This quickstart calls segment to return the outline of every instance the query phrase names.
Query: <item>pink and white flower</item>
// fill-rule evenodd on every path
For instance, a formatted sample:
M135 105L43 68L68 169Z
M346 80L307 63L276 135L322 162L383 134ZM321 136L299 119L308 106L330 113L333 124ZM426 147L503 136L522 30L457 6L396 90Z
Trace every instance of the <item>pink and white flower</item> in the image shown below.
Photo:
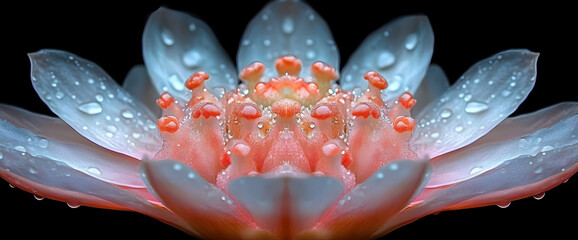
M123 89L95 64L71 53L49 49L30 54L33 86L43 100L59 118L51 118L6 105L0 106L0 175L13 185L37 195L77 205L142 212L198 237L213 238L375 238L423 216L440 211L509 203L514 200L540 194L565 181L576 172L578 104L563 103L526 115L507 119L534 87L538 54L525 50L510 50L498 53L474 65L450 88L441 68L430 64L433 48L433 34L426 16L401 17L379 29L368 37L339 73L339 53L325 22L307 4L296 1L276 1L267 5L250 23L242 39L237 59L238 72L204 22L180 12L161 8L150 17L143 36L143 53L146 67L136 67L127 78ZM237 85L237 75L244 81Z

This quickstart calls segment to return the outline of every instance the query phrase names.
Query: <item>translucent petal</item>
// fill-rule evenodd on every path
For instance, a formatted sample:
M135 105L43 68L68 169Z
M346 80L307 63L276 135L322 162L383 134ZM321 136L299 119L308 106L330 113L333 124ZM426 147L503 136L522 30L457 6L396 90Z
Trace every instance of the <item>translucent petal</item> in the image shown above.
M540 194L564 182L578 171L578 144L566 147L554 149L545 154L529 155L524 155L504 162L493 169L479 176L459 183L447 188L440 188L424 201L415 206L404 210L379 229L375 236L382 235L421 217L444 210L468 208L507 203L511 201Z
M66 202L72 206L79 205L109 209L128 210L137 211L181 227L183 229L188 228L178 217L165 209L154 205L148 201L131 192L132 189L121 188L115 185L105 182L79 171L65 163L42 155L36 155L11 148L5 148L3 145L0 149L0 176L6 180L12 185L36 195Z
M143 103L149 110L151 112L155 114L155 116L160 117L161 112L161 108L156 104L156 99L158 99L159 95L154 86L148 74L147 70L144 65L135 65L129 72L125 78L122 87L128 92L137 100Z
M189 90L184 86L184 82L197 71L204 71L210 74L210 79L204 83L209 91L214 91L216 87L223 87L227 90L236 89L238 82L235 68L226 52L222 48L211 30L204 22L181 12L164 8L160 8L151 15L146 24L143 36L143 53L144 61L148 71L159 94L167 90L174 96L184 99L188 99Z
M299 1L271 1L252 19L244 33L242 38L237 57L237 66L242 69L255 61L260 61L266 65L265 76L268 78L277 76L275 71L274 62L278 57L290 54L296 56L301 59L303 65L302 76L311 76L310 71L310 65L316 61L322 61L330 65L335 69L339 69L339 54L331 33L325 21L306 3Z
M149 188L162 202L167 207L173 212L184 219L201 237L207 238L217 236L227 239L232 239L241 235L240 231L247 227L247 223L240 215L236 206L224 193L213 185L209 183L190 167L179 162L170 160L150 161L143 161L141 172L142 177L146 182Z
M427 180L428 170L429 166L428 161L419 161L403 160L391 163L382 167L364 182L358 185L349 193L341 199L333 212L326 218L326 222L322 224L322 228L329 228L333 235L347 239L368 238L392 217L404 208L415 195L420 192Z
M564 148L578 144L578 127L578 112L576 112L576 104L573 104L575 112L568 116L563 120L557 123L527 135L523 133L518 137L506 140L501 139L494 141L469 147L438 157L432 161L433 170L431 179L426 186L432 188L458 183L478 176L497 167L507 161L525 156L547 155L550 151L557 151ZM529 165L539 165L540 162L533 162ZM542 117L540 113L534 113L538 117Z
M429 103L434 101L438 99L444 92L448 90L450 85L449 81L442 68L436 64L432 64L428 69L428 72L416 91L413 95L416 100L417 100L417 104L411 109L411 115L414 116L418 115Z
M255 177L243 177L235 180L229 184L229 190L233 197L247 210L260 226L274 232L287 232L298 233L304 229L311 228L320 218L334 203L343 191L343 184L336 179L327 177L294 178L290 177L269 178Z
M32 82L35 89L44 102L49 106L52 111L82 135L97 144L114 151L126 154L139 159L146 155L152 156L160 147L162 143L159 132L156 127L154 114L149 111L147 107L135 99L108 76L100 67L89 61L67 52L56 50L42 50L35 53L29 54L32 66L31 71Z
M124 186L136 188L143 188L145 187L138 174L138 160L103 149L94 144L86 143L61 142L48 136L38 135L26 129L20 128L15 126L6 120L0 119L0 149L8 150L15 150L21 152L23 156L29 155L32 157L41 156L49 160L61 162L69 167L99 180ZM35 116L29 113L27 117L34 118ZM39 128L47 125L40 123ZM70 129L67 131L74 131Z
M536 66L538 54L525 50L508 50L492 56L477 63L467 70L453 86L437 100L431 103L415 117L418 124L410 140L415 151L421 156L428 156L432 158L470 144L487 133L513 112L526 97L534 86L536 74Z
M405 91L415 92L426 73L433 53L434 34L427 17L422 15L416 15L414 16L407 16L399 18L385 25L369 35L352 55L343 69L340 84L343 89L348 90L358 87L363 89L367 87L367 81L363 79L363 74L369 71L376 71L385 77L389 84L388 88L384 91L387 95L383 100L388 100L397 98Z

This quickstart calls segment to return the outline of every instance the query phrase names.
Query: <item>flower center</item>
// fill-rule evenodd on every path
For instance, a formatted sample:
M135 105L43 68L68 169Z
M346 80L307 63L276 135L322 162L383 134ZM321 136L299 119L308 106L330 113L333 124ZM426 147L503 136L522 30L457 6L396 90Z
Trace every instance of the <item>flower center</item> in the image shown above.
M263 76L265 65L259 62L254 62L242 70L239 77L245 82L236 90L228 92L221 98L216 97L204 88L204 81L211 80L206 72L197 72L186 81L185 86L192 91L190 100L176 99L165 91L156 102L164 111L157 124L164 140L163 148L156 154L155 159L174 159L190 165L207 180L223 188L234 178L250 175L278 176L283 175L322 175L335 177L342 180L347 188L351 188L366 179L379 167L394 160L417 158L409 145L408 140L415 126L415 122L410 116L410 110L417 102L408 91L395 101L383 102L380 92L389 86L385 78L372 70L362 76L370 83L368 89L357 96L331 83L339 78L337 71L326 63L316 62L310 66L312 76L300 77L302 62L294 56L288 55L277 59L274 66L279 76L267 79Z

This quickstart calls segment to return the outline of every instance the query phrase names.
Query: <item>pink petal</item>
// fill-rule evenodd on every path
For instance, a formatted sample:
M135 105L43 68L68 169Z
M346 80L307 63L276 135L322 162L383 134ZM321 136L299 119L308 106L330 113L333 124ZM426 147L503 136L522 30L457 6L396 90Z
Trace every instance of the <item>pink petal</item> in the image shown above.
M197 235L206 238L213 238L229 239L238 238L244 232L250 231L250 223L241 213L237 207L227 195L213 185L204 180L200 175L191 168L179 162L168 160L160 160L158 161L144 161L141 170L142 177L145 179L149 188L162 202L167 207L173 212L185 220L190 227L194 229Z
M440 156L432 160L433 171L431 180L427 184L428 189L457 183L477 176L491 170L506 161L526 155L536 156L536 155L578 144L578 139L571 137L578 134L578 130L573 128L577 125L572 119L578 116L578 103L568 103L557 105L553 107L513 119L506 122L508 129L500 127L491 132L486 140L448 154Z
M417 193L419 193L427 180L427 174L429 166L428 161L421 161L403 160L391 163L382 167L363 183L358 185L348 194L343 197L333 211L323 221L319 227L320 230L327 229L331 232L331 236L346 239L359 239L368 238L392 217L402 210Z
M151 15L147 21L143 35L143 55L146 66L154 85L159 93L168 91L177 98L188 99L189 90L184 86L184 82L197 71L204 71L210 74L212 80L204 82L207 89L214 92L216 87L222 87L229 91L236 88L238 82L235 69L227 54L222 48L211 30L203 21L181 12L164 8L160 8Z
M237 57L237 66L242 69L255 61L263 62L266 67L264 75L268 78L277 76L274 63L277 58L289 54L298 57L302 62L302 71L301 76L311 76L310 69L311 65L316 61L322 61L330 65L335 69L339 69L339 53L336 46L329 28L321 16L306 3L299 1L271 1L253 18L247 27L241 39Z
M82 135L97 144L114 151L126 154L139 159L146 155L151 156L159 149L162 142L159 133L156 128L155 117L144 105L135 99L108 76L103 70L93 63L77 56L63 51L55 50L42 50L35 53L30 54L32 83L35 89L44 102L50 107L52 111Z
M418 125L413 133L411 140L412 145L419 156L428 156L432 158L465 146L482 137L513 112L526 97L534 86L536 74L536 66L538 54L525 50L508 50L478 62L465 72L459 80L444 94L438 100L431 103L415 117Z
M285 238L291 238L306 229L313 227L324 213L331 207L343 191L343 184L336 179L327 177L311 177L307 178L285 177L266 178L258 177L243 177L235 180L229 184L229 190L234 198L250 213L260 227Z
M367 83L362 76L369 71L376 71L384 77L389 83L388 88L384 90L384 101L396 99L405 91L415 92L426 73L433 53L433 49L434 37L432 28L427 17L423 15L415 15L401 17L383 26L368 36L351 56L344 67L342 73L340 84L343 89L351 90L358 86L363 89L367 87Z

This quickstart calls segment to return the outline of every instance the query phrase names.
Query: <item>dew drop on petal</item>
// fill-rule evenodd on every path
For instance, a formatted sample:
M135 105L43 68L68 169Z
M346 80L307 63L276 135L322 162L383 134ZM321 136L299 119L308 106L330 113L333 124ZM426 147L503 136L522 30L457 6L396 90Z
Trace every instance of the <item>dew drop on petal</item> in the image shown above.
M90 167L86 170L90 173L97 175L101 175L101 173L102 173L100 169L95 167Z
M44 197L39 195L33 194L34 198L39 201L43 200L44 199L46 198Z
M470 174L473 175L482 171L483 169L482 167L478 166L477 167L473 167L470 171Z
M377 67L381 69L383 69L387 68L391 66L395 63L396 59L394 55L394 54L389 51L384 51L378 56L377 61Z
M405 48L408 50L413 50L417 46L418 40L417 34L413 33L413 34L408 35L407 39L406 37Z
M127 119L131 119L134 118L134 114L129 110L126 109L121 111L121 116Z
M43 148L47 148L48 146L48 140L44 138L40 138L38 141L38 143L37 143L39 147Z
M67 205L69 207L75 209L81 206L79 205L81 204L76 203L68 202Z
M545 192L544 192L537 194L533 196L534 199L539 200L543 199L545 195Z
M164 29L161 33L161 38L163 42L166 46L170 46L174 45L174 39L172 34L168 29Z
M502 203L498 203L497 206L501 208L506 208L510 206L511 202L500 202Z
M294 24L292 19L290 18L285 18L282 24L282 31L286 34L291 34L294 30Z
M452 111L450 109L444 108L440 113L440 117L444 118L448 118L452 116Z
M467 103L465 108L465 112L475 114L483 112L489 109L489 107L487 104L473 101Z
M184 90L184 86L183 82L180 81L178 76L175 74L173 74L168 77L169 82L173 88L179 91Z
M198 67L201 62L202 58L201 54L198 51L194 50L190 50L184 54L182 60L184 65L187 67L191 68Z
M101 104L97 102L90 102L88 103L83 104L79 106L78 105L78 110L87 114L92 115L101 113L103 110Z

